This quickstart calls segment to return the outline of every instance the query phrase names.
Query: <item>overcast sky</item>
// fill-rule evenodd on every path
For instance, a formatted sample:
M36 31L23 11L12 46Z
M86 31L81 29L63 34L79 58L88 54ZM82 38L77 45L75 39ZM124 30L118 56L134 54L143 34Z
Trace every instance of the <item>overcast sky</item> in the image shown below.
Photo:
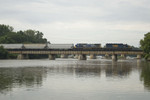
M102 43L103 46L106 43L125 43L136 46L139 46L139 42L144 36L144 34L150 31L150 0L0 0L0 24L4 24L9 25L14 27L15 31L31 29L37 30L43 32L45 38L46 38L52 43Z

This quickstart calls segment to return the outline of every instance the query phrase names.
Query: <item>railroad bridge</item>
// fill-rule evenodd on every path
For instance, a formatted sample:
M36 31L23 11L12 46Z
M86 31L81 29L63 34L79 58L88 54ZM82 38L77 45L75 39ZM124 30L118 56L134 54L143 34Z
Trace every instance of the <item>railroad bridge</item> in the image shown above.
M117 60L117 56L119 55L123 58L124 58L128 55L137 55L137 59L141 59L141 55L143 54L143 51L139 50L119 50L121 51L117 50L102 50L100 49L96 50L98 49L93 50L95 49L90 50L82 49L84 50L80 49L81 50L75 49L63 49L59 48L55 49L49 49L44 47L46 46L42 45L30 44L31 45L22 46L22 44L1 44L0 46L2 46L6 49L7 49L9 53L16 54L18 54L18 59L24 59L25 57L26 56L30 54L45 54L49 55L49 59L52 60L56 59L55 58L55 55L62 55L62 57L65 57L65 55L76 55L79 60L86 60L86 55L90 55L91 60L96 58L96 55L105 55L105 57L107 57L111 55L112 56L112 60Z

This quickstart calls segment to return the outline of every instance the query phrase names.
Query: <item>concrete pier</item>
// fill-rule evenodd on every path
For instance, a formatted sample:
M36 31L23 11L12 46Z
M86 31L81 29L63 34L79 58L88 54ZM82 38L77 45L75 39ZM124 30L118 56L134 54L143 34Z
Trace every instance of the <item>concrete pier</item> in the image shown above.
M61 58L68 58L68 55L62 54L61 53Z
M78 56L77 54L73 57L76 59L78 59L79 54Z
M17 59L19 60L24 59L24 55L22 54L18 54Z
M49 56L49 60L55 60L55 55L54 54L50 54Z
M137 59L141 59L141 55L137 55Z
M125 54L121 54L120 58L121 56L121 59L126 59L126 55Z
M81 54L78 56L79 61L80 60L86 60L87 59L86 56L87 55Z
M112 56L112 60L115 61L117 61L118 60L117 55L118 54L113 54Z
M95 54L91 54L90 57L90 59L96 59L96 55Z
M105 59L106 59L110 58L109 54L105 54Z

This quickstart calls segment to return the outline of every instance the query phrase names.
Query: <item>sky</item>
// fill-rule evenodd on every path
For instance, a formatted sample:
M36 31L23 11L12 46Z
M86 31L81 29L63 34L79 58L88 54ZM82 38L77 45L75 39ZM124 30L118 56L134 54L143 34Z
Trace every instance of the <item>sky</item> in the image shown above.
M37 30L43 33L45 38L52 43L75 43L73 44L80 43L101 43L103 46L107 43L122 43L132 45L138 47L140 46L139 41L143 38L146 33L150 31L150 0L0 0L0 24L10 25L16 30L14 31L25 30L30 29Z

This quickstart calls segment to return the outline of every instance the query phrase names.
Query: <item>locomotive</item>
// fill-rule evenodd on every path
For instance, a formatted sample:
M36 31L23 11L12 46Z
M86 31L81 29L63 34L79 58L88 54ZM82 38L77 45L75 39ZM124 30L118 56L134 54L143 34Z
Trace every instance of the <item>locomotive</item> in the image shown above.
M83 43L79 43L75 45L74 48L80 50L102 50L106 51L104 50L108 51L115 50L120 50L118 51L123 50L131 50L131 47L129 45L121 43L107 43L102 49L101 44L91 44Z
M105 47L107 50L131 50L131 46L127 45L128 44L118 43L107 43Z
M76 48L101 48L101 44L91 44L83 43L79 43L74 46Z

